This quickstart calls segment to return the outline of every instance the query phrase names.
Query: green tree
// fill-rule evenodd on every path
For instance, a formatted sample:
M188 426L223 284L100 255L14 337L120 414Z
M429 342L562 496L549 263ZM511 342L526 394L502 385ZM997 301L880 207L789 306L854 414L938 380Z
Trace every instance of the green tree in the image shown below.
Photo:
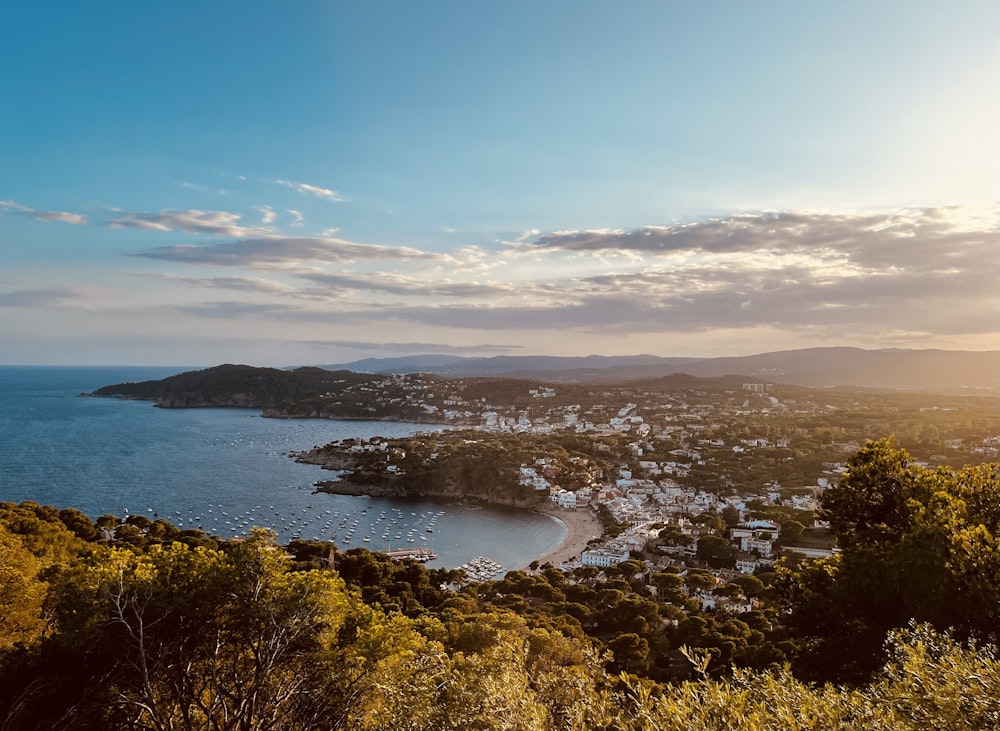
M686 586L694 590L708 591L712 589L716 586L717 582L716 578L708 571L704 569L690 569L683 578Z
M725 530L726 526L724 521L719 515L712 513L702 513L692 518L691 522L697 524L704 525L717 531Z
M797 520L786 520L781 523L779 538L782 544L794 544L800 539L806 527Z
M646 668L649 651L649 644L647 640L635 633L622 633L608 643L608 649L612 652L614 660L614 666L624 672L641 672Z
M260 530L225 553L183 545L153 546L145 553L119 548L95 552L61 576L57 592L57 615L63 642L74 648L104 681L105 694L94 694L109 727L251 729L294 723L293 718L318 712L314 700L322 674L315 673L317 657L332 644L351 604L340 579L327 572L289 572L290 559L274 544L272 535Z
M904 626L911 620L929 622L942 631L952 626L960 637L995 638L1000 621L1000 479L996 465L931 470L912 464L908 454L889 440L868 443L848 461L848 470L837 486L824 492L821 504L842 552L823 561L779 565L779 586L790 612L787 623L803 641L799 669L809 677L864 681L883 661L883 639L887 631Z
M720 511L720 516L728 527L734 527L740 524L740 511L734 506L726 504Z
M40 561L24 547L19 537L11 534L0 525L0 652L16 646L30 646L39 638L45 627L42 610L42 606L48 585L39 579Z
M730 580L730 583L739 586L746 597L750 598L754 598L762 595L765 589L764 583L758 577L751 575L741 575Z
M684 546L689 544L691 540L691 536L687 534L676 524L670 524L659 531L659 539L662 544L673 546Z
M733 566L735 559L735 553L731 542L720 536L708 534L698 539L697 546L697 554L699 559L708 563L714 567L719 568Z

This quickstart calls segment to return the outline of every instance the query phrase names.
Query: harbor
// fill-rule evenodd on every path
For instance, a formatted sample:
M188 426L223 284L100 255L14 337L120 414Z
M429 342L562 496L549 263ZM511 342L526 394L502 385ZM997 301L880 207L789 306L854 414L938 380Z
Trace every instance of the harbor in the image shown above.
M504 566L493 560L481 556L455 568L464 572L469 580L480 582L488 581L496 578L505 573Z

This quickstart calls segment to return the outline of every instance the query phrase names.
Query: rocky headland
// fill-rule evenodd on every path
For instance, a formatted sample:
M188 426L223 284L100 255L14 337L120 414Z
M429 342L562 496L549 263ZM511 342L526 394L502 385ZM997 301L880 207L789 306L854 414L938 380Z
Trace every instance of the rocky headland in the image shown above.
M493 505L526 509L541 509L549 506L548 493L518 483L516 474L504 466L482 464L477 468L467 464L456 464L455 460L432 460L430 464L401 468L390 460L399 458L400 448L394 448L385 461L371 459L382 455L383 450L350 451L352 447L336 443L289 455L298 462L315 465L340 473L334 479L318 481L315 485L317 491L335 494L405 499L424 498L473 501Z

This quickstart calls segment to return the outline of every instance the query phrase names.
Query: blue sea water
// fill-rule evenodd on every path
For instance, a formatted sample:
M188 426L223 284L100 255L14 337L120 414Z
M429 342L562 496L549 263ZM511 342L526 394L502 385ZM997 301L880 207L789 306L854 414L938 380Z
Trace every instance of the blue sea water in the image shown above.
M296 464L287 453L349 437L404 436L433 426L379 421L295 420L264 419L251 409L159 409L146 402L80 397L106 384L162 378L183 369L149 367L10 367L0 367L0 501L34 501L62 508L75 507L94 518L104 514L162 517L182 527L198 527L226 538L243 534L252 524L273 528L283 542L295 536L335 541L340 548L431 548L440 557L428 565L454 567L483 554L510 569L523 567L559 544L566 529L549 517L535 513L433 501L400 501L314 493L314 483L331 475L317 466Z

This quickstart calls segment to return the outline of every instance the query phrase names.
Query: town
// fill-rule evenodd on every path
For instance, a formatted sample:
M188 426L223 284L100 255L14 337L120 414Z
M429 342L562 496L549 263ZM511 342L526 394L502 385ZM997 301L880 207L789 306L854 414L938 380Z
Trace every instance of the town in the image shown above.
M565 571L588 566L603 570L634 559L645 562L647 573L708 569L716 581L695 594L703 609L749 610L754 601L740 594L721 595L711 590L737 576L767 571L783 553L818 559L837 550L826 524L817 518L818 497L843 474L846 459L867 440L892 436L923 466L962 465L996 460L1000 443L1000 423L994 399L791 387L759 380L671 378L614 386L549 385L506 379L443 379L416 374L388 376L321 397L334 407L364 402L374 415L393 409L418 410L456 428L398 439L347 440L295 454L296 458L342 472L322 489L469 499L561 511L593 511L605 528L577 557L557 567Z

